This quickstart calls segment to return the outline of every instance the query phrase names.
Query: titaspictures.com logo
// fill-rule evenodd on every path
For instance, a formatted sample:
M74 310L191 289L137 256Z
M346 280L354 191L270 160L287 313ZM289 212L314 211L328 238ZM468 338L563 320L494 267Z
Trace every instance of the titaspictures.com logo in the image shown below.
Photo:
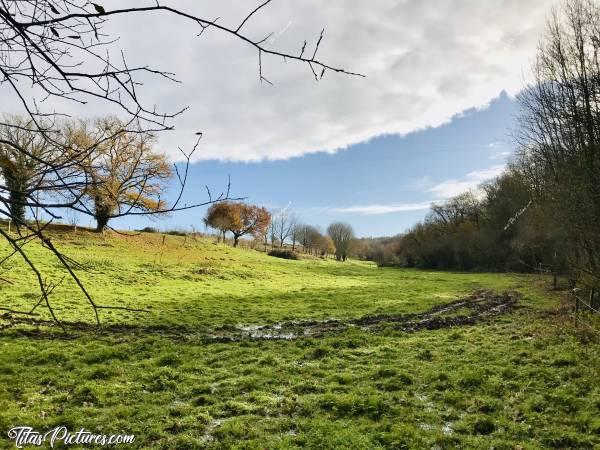
M132 444L135 440L135 435L117 434L108 435L92 433L82 428L78 431L74 432L69 431L66 426L59 426L45 432L39 432L28 426L18 426L8 430L8 436L10 440L14 441L16 448L22 448L25 446L41 446L47 443L52 449L59 443L66 445L84 445L107 446L123 445Z

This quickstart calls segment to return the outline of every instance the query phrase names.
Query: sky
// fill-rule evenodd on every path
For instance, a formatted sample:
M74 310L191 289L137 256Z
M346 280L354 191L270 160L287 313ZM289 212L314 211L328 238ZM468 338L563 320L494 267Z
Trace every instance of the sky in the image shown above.
M245 197L245 201L266 206L274 211L287 207L303 221L324 228L333 221L341 220L352 224L358 236L387 236L399 234L424 217L432 201L440 201L472 188L500 173L514 148L510 132L517 109L514 99L502 92L485 107L466 110L444 125L419 131L403 136L393 134L377 137L335 153L320 152L282 160L255 162L204 161L191 165L182 204L192 204L205 197L205 184L216 195L226 190L229 176L231 180L231 197ZM150 223L146 218L122 219L117 223L124 227L139 228L147 224L162 229L178 227L203 230L201 223L204 209L176 212L171 217Z
M525 85L552 0L379 0L373 3L359 0L305 0L301 2L274 0L245 23L240 32L254 41L273 33L265 44L269 49L298 53L305 39L312 50L323 28L325 32L317 57L334 66L365 74L364 78L329 72L317 83L306 65L265 55L262 59L263 75L274 84L259 81L257 51L240 40L211 28L198 38L198 24L166 13L148 13L112 18L103 31L119 38L109 49L116 61L122 51L130 66L146 65L176 73L179 84L158 77L144 76L137 95L164 112L187 106L187 111L172 122L176 129L159 136L159 148L176 161L182 157L177 147L190 150L200 130L204 135L194 157L184 201L192 204L206 199L205 184L215 193L224 188L231 175L232 194L274 209L289 206L302 220L325 227L333 219L351 222L360 236L394 235L401 232L425 216L429 204L473 187L500 172L514 146L510 138L516 110L514 97ZM160 2L234 28L261 2L224 0L166 0ZM96 101L82 107L49 102L45 105L80 117L117 112ZM178 213L153 224L161 228L200 226L203 210ZM105 10L131 5L155 4L151 1L104 0ZM140 227L139 218L115 221L117 228ZM5 105L16 105L16 101L2 94Z

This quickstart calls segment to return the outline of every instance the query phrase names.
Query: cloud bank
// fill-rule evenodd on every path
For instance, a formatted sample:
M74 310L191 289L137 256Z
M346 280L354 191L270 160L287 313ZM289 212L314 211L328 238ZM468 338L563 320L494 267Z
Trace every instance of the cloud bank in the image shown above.
M390 133L404 134L427 127L440 125L467 108L483 106L504 89L513 94L520 90L551 4L551 0L446 0L442 2L427 2L420 0L379 0L375 2L356 0L306 0L301 2L275 1L253 17L244 27L247 35L256 41L273 32L268 44L271 48L298 53L305 39L314 46L321 30L325 27L325 36L319 51L320 58L334 65L366 74L366 79L328 73L317 84L307 66L272 57L262 57L264 75L275 84L259 83L257 52L246 44L212 29L197 38L198 26L175 16L151 13L112 19L106 30L122 36L114 47L116 59L123 48L130 65L149 65L175 73L183 84L174 84L158 77L145 77L138 91L148 104L170 112L189 104L189 110L175 122L176 130L163 135L160 140L162 148L174 157L178 156L177 146L191 148L196 131L204 131L204 139L195 158L242 161L284 159L318 151L334 151L379 135ZM219 23L235 26L260 2L218 1L166 1L160 2L211 19L220 16ZM110 112L91 104L77 112L86 115ZM125 6L124 1L107 0L102 3L108 9ZM155 2L129 1L136 6Z
M433 200L428 202L414 203L406 203L398 204L394 203L390 204L375 204L355 206L348 207L334 208L332 212L341 213L351 213L367 215L378 215L402 212L425 210L429 209L431 204L438 200Z

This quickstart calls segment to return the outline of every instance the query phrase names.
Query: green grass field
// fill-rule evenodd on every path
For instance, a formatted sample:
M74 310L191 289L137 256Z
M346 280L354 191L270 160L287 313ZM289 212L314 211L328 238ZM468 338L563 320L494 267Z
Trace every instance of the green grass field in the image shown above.
M350 261L344 264L315 258L291 261L269 257L255 250L235 249L208 240L148 234L138 236L98 235L81 231L52 234L53 242L82 265L77 272L98 304L143 308L149 312L101 311L102 330L74 325L66 338L57 327L15 321L16 315L5 315L0 321L0 447L15 448L5 435L12 426L27 425L43 431L59 425L106 434L117 433L136 434L135 448L176 449L213 448L525 448L600 448L600 346L577 331L564 313L560 295L548 292L539 278L520 275L430 272L399 269L380 269L369 263ZM477 289L518 290L523 295L515 310L469 325L408 333L389 324L376 330L354 327L320 336L286 340L244 339L234 342L219 342L211 338L227 330L305 320L349 320L367 316L418 313L468 295ZM1 276L14 284L0 283L1 308L26 309L40 298L35 279L19 260L12 257ZM75 284L66 279L50 296L60 320L94 324L93 313ZM64 275L57 261L39 244L29 244L29 252L48 278L56 281ZM50 318L40 307L38 320Z

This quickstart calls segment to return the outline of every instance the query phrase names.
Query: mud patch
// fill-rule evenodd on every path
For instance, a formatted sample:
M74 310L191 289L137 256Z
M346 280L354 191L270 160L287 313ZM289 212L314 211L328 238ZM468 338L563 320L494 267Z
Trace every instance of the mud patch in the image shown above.
M8 313L0 315L0 330L11 330L18 334L36 338L76 338L78 332L92 332L97 335L111 335L126 334L141 335L156 334L175 339L199 339L206 342L234 342L246 339L275 340L290 340L305 337L319 337L339 333L352 328L374 332L390 328L409 333L425 329L430 330L475 324L483 320L506 313L514 309L520 296L518 292L497 293L485 290L479 290L466 297L452 302L436 306L425 312L399 315L374 315L348 320L331 319L318 321L291 321L268 325L224 326L213 330L179 326L145 326L122 324L96 326L92 324L80 322L62 322L69 331L69 335L64 335L53 322L31 318L15 317ZM35 328L22 328L18 325L23 325Z
M367 316L356 319L343 320L331 319L320 321L294 321L262 326L241 326L234 330L218 330L213 337L216 340L239 340L245 338L274 340L278 339L285 340L307 337L318 337L344 331L350 328L356 327L363 330L376 332L384 327L391 327L402 332L413 332L424 329L430 330L475 324L479 321L511 311L515 306L521 295L517 292L505 292L500 294L485 290L478 290L469 296L446 304L436 306L425 312L420 313L397 315L379 315Z

